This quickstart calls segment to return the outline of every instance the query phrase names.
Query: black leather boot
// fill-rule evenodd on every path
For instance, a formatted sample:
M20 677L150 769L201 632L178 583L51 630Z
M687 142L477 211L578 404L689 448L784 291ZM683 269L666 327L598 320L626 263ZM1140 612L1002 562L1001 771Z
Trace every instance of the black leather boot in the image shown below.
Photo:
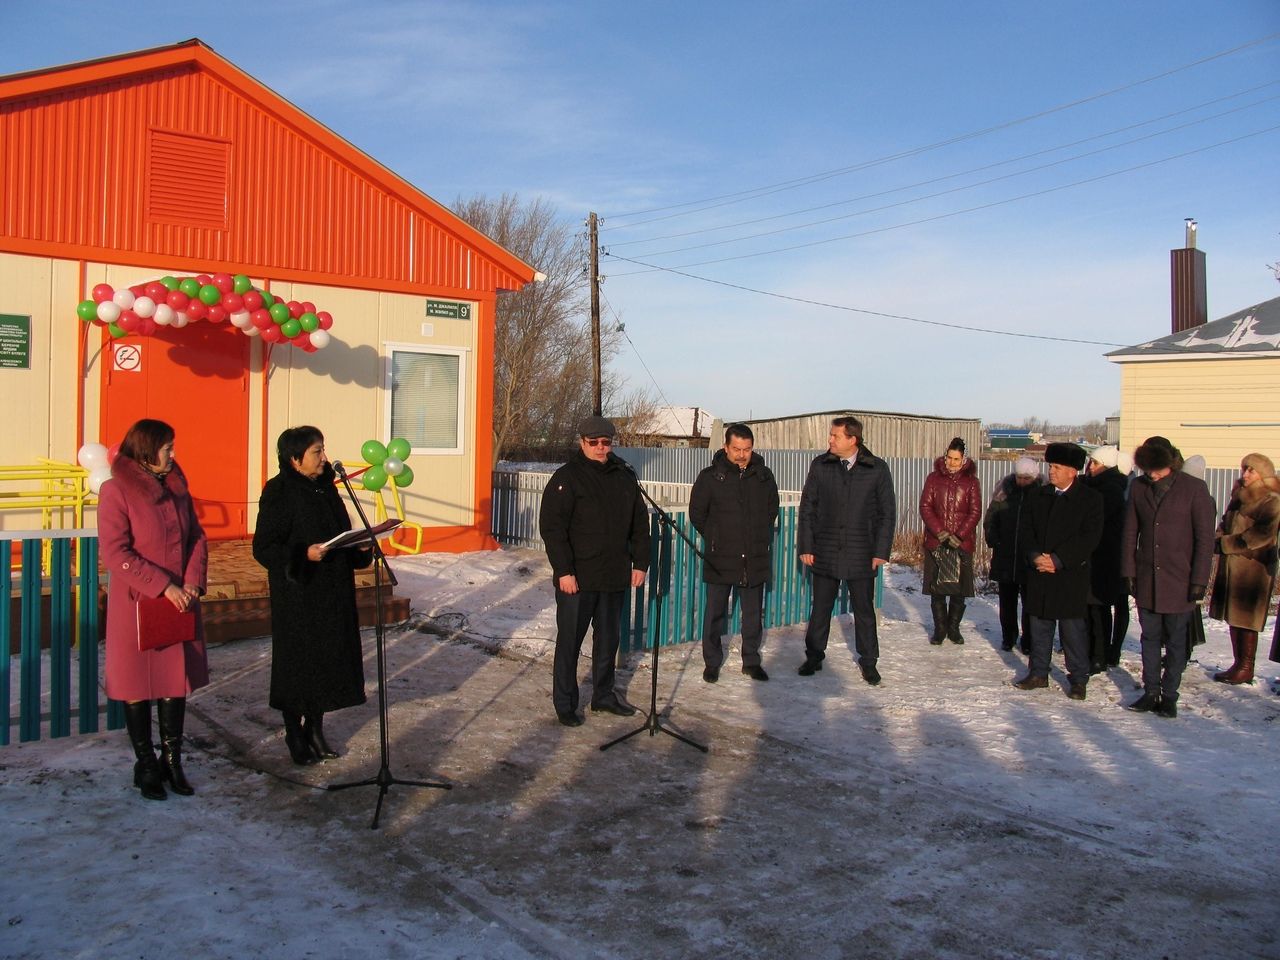
M315 755L322 760L338 758L339 754L328 745L323 732L323 713L317 713L303 716L303 733L305 741Z
M962 617L965 610L965 602L963 597L950 597L947 619L946 637L954 644L963 644L965 641L959 630Z
M285 742L294 764L299 765L310 765L316 763L319 758L312 750L306 738L302 728L302 719L300 715L282 710L285 732Z
M181 763L182 742L185 714L185 698L165 698L157 700L157 714L161 746L161 754L160 763L163 776L175 793L185 796L193 795L195 791L186 778Z
M930 645L941 645L946 635L947 627L947 614L946 597L935 595L931 597L931 611L933 622L933 631L930 638Z
M124 703L126 728L137 759L134 766L134 785L139 788L142 796L150 800L165 800L167 795L164 789L161 769L155 754L151 733L151 704L149 700Z

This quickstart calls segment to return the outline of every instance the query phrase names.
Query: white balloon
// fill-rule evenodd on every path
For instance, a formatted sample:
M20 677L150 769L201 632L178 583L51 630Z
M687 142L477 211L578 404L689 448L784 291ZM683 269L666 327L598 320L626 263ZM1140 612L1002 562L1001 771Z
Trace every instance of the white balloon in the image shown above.
M241 328L246 335L252 337L260 336L261 331L251 322Z
M403 461L396 458L388 457L383 460L382 467L387 475L393 477L400 475L405 470L405 465Z
M105 464L94 468L89 472L88 484L91 491L95 494L99 493L104 482L112 478L111 468Z
M135 299L132 310L140 317L146 318L153 316L157 308L156 302L148 296L140 296Z
M331 337L329 333L321 328L311 332L309 336L311 344L317 349L321 349L330 343Z
M167 304L157 304L153 318L157 325L164 326L172 324L175 320L176 314L172 307Z
M248 311L239 311L229 315L229 319L231 323L242 330L252 324L251 315Z
M104 323L112 323L119 318L122 309L112 301L108 300L102 302L97 305L97 313L98 319Z
M108 464L108 448L100 443L86 443L79 450L77 456L77 462L87 470L92 470L97 467L104 466Z
M132 308L135 303L135 296L129 289L123 289L115 292L112 299L114 303L123 310Z
M171 325L180 329L186 326L189 322L188 316L183 312L177 311Z

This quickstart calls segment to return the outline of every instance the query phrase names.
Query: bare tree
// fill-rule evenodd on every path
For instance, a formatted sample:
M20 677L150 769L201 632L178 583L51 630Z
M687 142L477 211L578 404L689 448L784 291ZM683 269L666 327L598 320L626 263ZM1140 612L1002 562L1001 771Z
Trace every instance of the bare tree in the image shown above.
M513 447L563 446L572 438L576 422L591 410L591 354L585 312L587 280L582 271L583 251L572 227L560 219L553 207L541 199L522 203L516 195L504 194L496 199L480 195L455 201L454 210L463 219L542 272L547 279L498 297L496 315L493 432L494 463Z
M659 425L660 404L653 391L643 388L635 388L622 392L620 383L614 385L614 396L609 397L607 408L618 432L618 443L622 446L644 446L650 441Z

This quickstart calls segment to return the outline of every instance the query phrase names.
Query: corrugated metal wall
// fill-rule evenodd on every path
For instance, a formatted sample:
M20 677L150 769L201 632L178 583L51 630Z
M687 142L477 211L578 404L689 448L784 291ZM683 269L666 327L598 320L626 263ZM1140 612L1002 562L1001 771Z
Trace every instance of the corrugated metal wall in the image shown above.
M315 138L324 128L302 129L305 114L291 111L283 100L274 113L202 67L191 63L0 103L0 236L27 243L32 253L57 244L73 256L108 250L163 260L175 257L267 276L278 271L344 286L404 287L414 285L459 290L519 289L523 281L483 254L429 210L414 205L411 187L398 196L396 179L388 173L381 182L335 151L324 150ZM200 185L188 199L180 194L183 181Z
M762 450L826 449L831 422L836 416L853 415L863 422L865 445L879 457L935 457L941 454L953 437L962 437L971 455L981 449L981 421L976 419L939 418L887 413L849 411L819 413L800 416L747 422L754 434L756 447ZM719 446L723 438L712 438L712 447Z

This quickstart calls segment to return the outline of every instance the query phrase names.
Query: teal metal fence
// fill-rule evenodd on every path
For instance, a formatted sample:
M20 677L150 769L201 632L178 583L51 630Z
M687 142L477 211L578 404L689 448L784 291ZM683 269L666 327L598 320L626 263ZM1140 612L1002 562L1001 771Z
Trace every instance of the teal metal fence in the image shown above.
M11 743L11 729L16 723L20 742L39 740L46 723L49 738L70 736L73 715L80 733L98 732L101 709L106 702L99 683L100 644L98 542L95 530L0 532L0 594L8 598L9 607L0 618L0 706L0 746ZM122 706L112 703L107 708L107 729L123 727ZM18 633L17 713L14 717L13 652L15 619ZM13 557L20 556L19 585L15 592ZM73 684L72 651L77 662ZM42 562L48 553L47 577Z

